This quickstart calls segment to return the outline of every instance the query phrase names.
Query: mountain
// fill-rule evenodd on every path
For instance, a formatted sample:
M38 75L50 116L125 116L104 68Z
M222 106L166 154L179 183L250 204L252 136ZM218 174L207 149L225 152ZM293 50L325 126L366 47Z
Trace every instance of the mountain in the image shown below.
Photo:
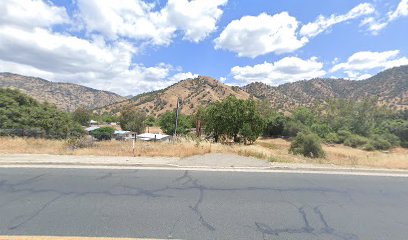
M237 87L228 86L210 77L201 76L197 78L184 80L162 90L141 94L136 96L131 99L110 105L96 110L98 112L106 112L118 113L123 107L128 107L145 111L147 114L156 116L175 109L177 104L178 96L183 100L182 114L191 114L195 112L200 105L206 105L223 99L231 95L235 96L240 99L246 99L250 98L250 94Z
M322 103L329 99L344 99L359 100L370 97L377 98L379 105L384 105L397 110L401 110L408 109L408 66L402 66L386 70L368 79L359 81L339 79L313 79L284 84L277 87L273 87L262 83L252 83L242 88L245 91L256 98L268 100L276 108L289 110L301 106L311 106L316 103Z
M30 77L9 73L0 73L0 87L7 88L13 88L18 89L34 98L42 102L48 102L54 104L59 108L66 111L73 111L80 106L83 106L92 109L100 107L125 100L126 98L114 93L106 91L97 90L79 85L67 83L60 83L52 82L39 78Z
M386 70L368 79L359 81L353 80L320 78L289 83L275 87L262 83L252 83L243 87L228 86L210 77L200 77L193 79L184 80L169 87L164 89L138 95L130 99L97 109L96 112L111 112L116 114L126 107L145 111L147 114L156 116L168 111L174 110L176 106L178 97L182 98L183 102L182 113L187 114L193 114L201 105L205 106L209 104L225 98L230 95L233 95L240 99L247 99L251 98L262 100L269 101L273 107L285 111L289 111L300 106L312 106L317 103L323 103L330 99L341 99L360 100L369 97L374 97L378 99L379 105L385 105L393 109L401 110L408 109L408 66L402 66Z
M201 76L197 78L184 80L161 90L141 94L129 99L110 92L101 91L74 84L50 82L42 79L7 73L0 73L0 87L10 87L19 89L38 100L53 103L62 109L72 111L82 105L101 113L105 112L118 113L125 107L144 111L148 114L157 116L167 111L175 110L178 96L183 100L182 113L187 114L192 114L202 105L204 106L223 99L231 95L235 96L240 99L247 99L251 98L269 101L273 107L285 111L289 111L299 106L312 106L316 103L323 103L330 99L342 99L359 100L369 97L374 97L378 99L378 104L387 106L393 109L400 110L408 109L408 65L385 70L368 79L359 81L340 79L327 79L321 78L284 84L277 87L270 86L263 83L252 83L241 88L227 85L210 77Z

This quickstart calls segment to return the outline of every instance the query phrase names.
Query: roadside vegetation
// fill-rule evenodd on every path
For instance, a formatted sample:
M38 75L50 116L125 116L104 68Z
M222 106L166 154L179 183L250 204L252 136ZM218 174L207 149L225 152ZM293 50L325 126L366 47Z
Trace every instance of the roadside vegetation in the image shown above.
M122 129L142 133L145 129L159 126L164 133L174 135L176 116L175 111L165 113L159 117L148 116L143 112L124 109L118 117L106 113L97 115L82 107L71 113L66 113L47 103L40 103L18 91L9 89L0 89L0 135L5 137L0 138L0 153L38 153L121 156L172 156L183 157L208 153L232 153L264 159L274 162L306 162L310 161L346 165L359 165L385 167L408 168L408 141L408 111L398 112L377 106L374 100L369 100L357 102L338 100L308 108L300 107L289 113L271 108L269 103L265 101L241 100L231 96L219 102L201 108L193 116L179 115L177 133L179 137L172 142L156 143L146 143L138 142L135 152L130 148L131 143L119 141L103 141L111 139L115 128L103 127L91 132L91 136L86 137L82 126L88 126L91 119L107 122L118 122ZM13 138L17 136L30 137L26 139ZM92 137L100 141L92 141Z
M64 139L73 137L75 138L83 136L85 133L81 125L74 120L71 114L60 111L53 105L45 103L41 103L26 95L17 90L7 89L0 89L0 136L21 136L54 139Z

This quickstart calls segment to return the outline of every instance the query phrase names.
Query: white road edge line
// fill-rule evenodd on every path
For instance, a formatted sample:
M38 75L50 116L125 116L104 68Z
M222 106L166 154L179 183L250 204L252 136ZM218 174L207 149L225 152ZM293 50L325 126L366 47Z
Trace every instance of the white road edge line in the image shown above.
M389 173L385 172L371 172L359 171L356 169L352 171L332 170L325 171L323 170L307 170L285 169L237 169L207 168L185 167L150 167L128 166L86 166L64 165L0 165L0 168L20 168L53 169L103 169L126 170L145 170L168 171L182 171L211 172L232 172L255 173L271 173L304 174L336 175L363 176L391 177L408 178L408 173L405 174L401 173L393 173L391 170Z

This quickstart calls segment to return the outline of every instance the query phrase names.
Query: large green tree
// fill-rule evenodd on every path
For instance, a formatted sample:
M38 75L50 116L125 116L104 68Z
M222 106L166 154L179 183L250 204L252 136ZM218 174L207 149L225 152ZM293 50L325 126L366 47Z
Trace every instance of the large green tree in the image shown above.
M79 123L83 126L89 126L92 114L91 111L86 108L82 106L80 107L79 107L72 113L73 117L74 120Z
M0 88L0 135L6 135L29 136L38 137L42 137L60 139L71 137L79 137L85 134L85 133L80 124L74 121L69 113L63 112L58 109L53 105L45 103L41 103L26 95L17 90L15 90Z
M232 139L238 143L241 139L245 142L253 142L262 132L264 128L264 122L259 113L254 100L240 100L233 96L230 96L224 100L210 105L206 111L205 122L205 131L214 137L215 141L219 142L221 135Z
M160 127L163 131L165 133L169 135L173 135L175 130L176 113L173 111L169 112L167 112L162 115L159 120L159 123ZM189 132L192 126L191 121L186 115L180 114L179 115L177 130L177 134L180 135L184 135Z
M131 131L136 133L139 134L143 133L145 129L145 125L146 115L144 112L131 109L132 108L126 108L121 112L120 121L120 125L123 130Z

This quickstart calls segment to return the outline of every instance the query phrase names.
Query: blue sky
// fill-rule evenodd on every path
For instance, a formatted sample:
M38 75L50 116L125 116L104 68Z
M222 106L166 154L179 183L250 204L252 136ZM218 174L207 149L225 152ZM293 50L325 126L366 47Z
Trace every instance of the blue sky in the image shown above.
M105 0L51 0L1 0L0 5L0 48L0 70L44 78L49 80L76 83L99 89L108 90L124 95L132 95L165 87L183 79L203 75L211 76L231 85L243 85L257 81L275 85L318 77L336 77L350 79L365 79L378 72L391 67L408 64L408 0L375 0L367 1L345 0L312 0L308 1L288 0L191 0Z

